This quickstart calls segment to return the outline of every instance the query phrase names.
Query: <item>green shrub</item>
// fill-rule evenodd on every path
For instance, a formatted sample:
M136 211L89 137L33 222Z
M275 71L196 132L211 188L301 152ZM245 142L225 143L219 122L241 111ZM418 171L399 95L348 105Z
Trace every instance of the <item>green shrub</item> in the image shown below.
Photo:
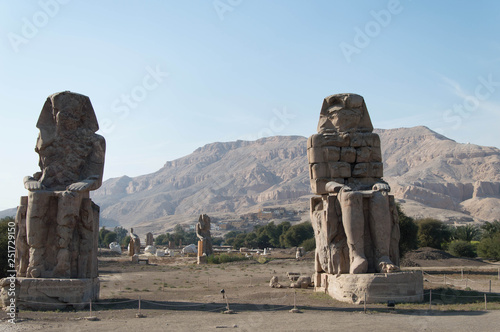
M313 251L315 250L316 246L315 238L314 237L303 241L300 246L303 247L306 252Z
M500 260L500 232L493 235L495 236L490 237L486 237L482 239L478 245L477 250L479 256L484 258L488 258L498 260Z
M474 245L469 242L461 240L455 240L450 243L448 247L449 252L453 255L459 257L466 257L473 258L477 256L477 255L475 251Z
M442 249L442 243L449 241L451 233L448 227L442 222L438 220L430 218L426 218L417 221L418 229L418 239L420 247L429 247L437 249Z
M406 252L413 250L418 248L418 227L414 220L403 212L399 204L396 204L399 222L400 232L400 240L399 245L400 257L403 257Z
M314 231L311 222L302 222L304 223L297 224L292 226L284 233L280 237L280 242L283 247L295 247L300 246L301 243L306 240L314 237Z
M208 256L207 259L207 263L210 264L218 264L231 262L238 261L246 260L250 259L241 254L229 254L223 253L218 255L214 254Z

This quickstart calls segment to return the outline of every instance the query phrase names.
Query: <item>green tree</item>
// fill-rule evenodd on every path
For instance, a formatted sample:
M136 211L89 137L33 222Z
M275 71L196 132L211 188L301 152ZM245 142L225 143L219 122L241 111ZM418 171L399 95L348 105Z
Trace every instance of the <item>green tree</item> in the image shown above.
M420 247L431 247L437 249L441 249L442 243L449 241L451 233L449 229L445 224L438 220L431 218L425 218L417 221L418 229L418 239Z
M129 245L131 237L129 236L131 235L128 235L124 237L120 243L121 246L127 247Z
M98 243L99 247L107 247L105 244L105 236L109 233L111 233L111 231L106 229L104 225L99 231Z
M185 240L186 232L183 227L179 224L177 224L174 228L174 229L171 235L173 242L174 240L175 245L178 245L181 240L183 245L187 244L186 243Z
M449 244L448 251L453 255L459 257L466 257L473 258L477 256L475 250L474 245L467 241L461 240L454 240Z
M105 247L109 247L109 244L113 242L116 242L117 238L117 234L113 232L108 232L104 237L103 244Z
M285 233L281 235L280 240L280 244L285 247L294 247L299 246L304 241L310 238L314 237L314 232L312 226L310 222L304 222L290 227Z
M9 265L9 258L13 258L15 256L9 257L8 245L9 247L9 230L12 230L15 222L15 219L12 217L6 217L1 219L0 220L0 278L6 277L8 270L13 269ZM14 241L14 238L10 239Z
M469 224L468 224L464 226L459 226L454 229L452 229L451 234L451 239L455 240L459 240L463 241L470 242L474 240L478 240L481 232L479 228L473 225Z
M400 253L400 257L403 257L406 252L413 250L418 248L418 227L412 218L406 215L402 210L400 205L396 204L397 211L399 220L400 232L400 240L399 245Z
M126 229L120 226L116 226L113 230L113 232L117 234L116 242L121 243L124 237L125 238L127 236L128 232Z
M185 234L183 240L183 244L187 244L185 245L192 244L197 244L199 239L198 238L195 231L188 231L190 232L185 232Z
M311 251L315 250L316 246L315 238L313 237L303 241L300 246L305 248L303 249L308 252L309 251Z
M256 248L258 244L257 243L257 236L255 232L250 232L252 233L248 233L245 237L244 243L245 247L250 248Z
M479 256L485 258L493 259L496 260L500 260L500 231L489 237L484 237L478 245L477 250Z
M233 230L231 231L230 231L224 235L224 240L226 240L226 241L231 238L235 238L237 235L243 233L240 231Z
M166 234L161 234L156 237L154 241L156 245L168 245L170 240L170 234L168 233L164 233Z
M232 239L228 240L228 244L232 246L233 248L238 249L245 246L245 239L247 234L245 233L240 233L234 238L230 238Z
M270 247L270 238L267 234L266 232L260 232L262 233L258 235L256 239L257 247L260 249L262 249Z
M212 240L212 244L218 246L219 246L224 242L224 238L222 237L213 237Z
M500 221L496 220L492 222L485 222L481 227L483 238L488 237L494 237L496 234L500 232Z

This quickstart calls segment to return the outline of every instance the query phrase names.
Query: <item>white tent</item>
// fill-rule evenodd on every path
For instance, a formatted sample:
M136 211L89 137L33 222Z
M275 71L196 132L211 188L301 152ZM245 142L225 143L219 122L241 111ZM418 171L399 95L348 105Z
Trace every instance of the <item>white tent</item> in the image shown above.
M120 247L119 243L115 242L111 242L109 245L109 247L111 250L120 254L122 253L121 249L121 245Z
M183 248L181 252L183 253L181 254L193 253L197 253L198 249L197 251L197 246L193 244L191 244Z

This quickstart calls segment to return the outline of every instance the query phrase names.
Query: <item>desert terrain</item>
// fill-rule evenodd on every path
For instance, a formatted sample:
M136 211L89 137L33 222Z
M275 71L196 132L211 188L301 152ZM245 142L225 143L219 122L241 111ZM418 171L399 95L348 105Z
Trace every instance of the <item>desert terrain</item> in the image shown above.
M425 271L425 291L434 290L431 310L426 296L425 302L420 304L397 304L394 310L388 309L386 304L368 304L366 314L362 305L354 305L339 302L322 293L316 293L313 289L269 288L269 281L272 276L277 275L281 284L288 287L287 271L311 276L314 266L311 252L297 262L293 257L293 250L277 250L271 253L270 260L263 264L253 260L218 264L196 265L196 257L159 257L149 256L149 264L133 264L125 254L114 256L104 249L99 258L101 286L100 300L93 304L92 314L88 305L84 310L28 311L19 311L17 324L13 325L7 322L5 312L1 315L0 331L120 331L125 330L164 331L207 331L225 329L240 331L326 331L334 329L357 331L456 331L494 331L500 316L500 298L489 293L488 311L484 310L484 301L481 294L476 302L473 295L462 301L462 293L449 289L444 290L443 275L448 278L447 287L454 283L457 290L463 289L463 278L467 279L471 289L487 291L488 282L492 279L492 292L500 292L500 281L496 275L499 265L456 258L441 257L435 252L416 253L411 258L420 266L411 268ZM225 290L230 308L235 314L223 314L227 305L221 294L221 289ZM294 296L299 313L289 313L294 305ZM145 317L138 319L140 297L141 303L140 313ZM96 317L95 321L87 320L89 316Z

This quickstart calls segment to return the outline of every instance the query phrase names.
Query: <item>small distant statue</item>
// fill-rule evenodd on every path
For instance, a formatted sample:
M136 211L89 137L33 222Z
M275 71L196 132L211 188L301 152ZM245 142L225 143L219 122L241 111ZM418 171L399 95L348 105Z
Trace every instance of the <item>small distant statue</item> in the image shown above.
M105 139L97 134L98 124L93 108L87 96L66 91L50 95L44 104L36 126L40 130L35 149L39 156L40 172L24 178L24 186L29 192L27 199L23 199L17 219L19 241L21 250L16 255L19 263L17 267L18 276L34 278L90 278L97 277L97 243L94 237L98 231L99 219L99 207L90 200L88 192L98 189L102 184L105 150Z
M196 226L196 233L199 240L203 242L203 247L202 254L208 256L213 253L212 242L210 231L211 226L210 221L209 215L203 214L199 216L199 220Z
M146 235L146 246L154 246L154 238L152 233L150 232L149 231Z
M130 240L128 250L128 255L130 256L134 256L135 254L139 255L140 253L140 248L141 244L139 236L135 234L133 228L131 228L130 231Z

